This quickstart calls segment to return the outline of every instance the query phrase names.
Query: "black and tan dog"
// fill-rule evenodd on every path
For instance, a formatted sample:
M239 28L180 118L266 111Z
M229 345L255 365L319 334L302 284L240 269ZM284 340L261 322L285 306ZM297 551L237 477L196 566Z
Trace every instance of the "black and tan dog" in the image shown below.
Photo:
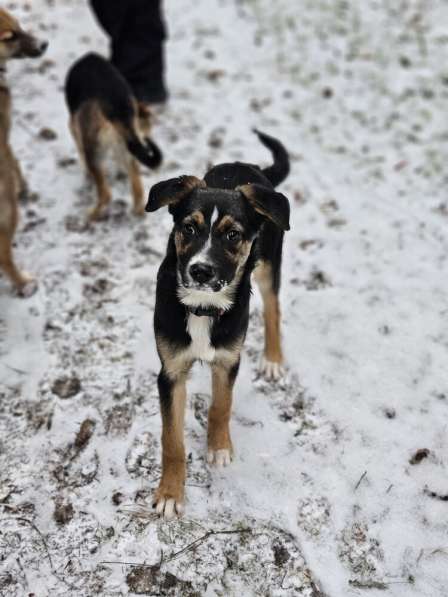
M66 100L70 113L70 129L77 145L80 156L93 180L97 191L97 204L90 212L90 219L99 219L111 201L111 193L104 170L104 160L110 148L114 152L124 170L128 172L131 183L135 213L141 216L144 212L144 193L137 161L150 168L157 168L163 159L160 150L154 142L149 138L151 114L146 106L138 104L127 82L113 65L97 54L89 53L77 61L68 72L65 87Z
M289 201L274 189L289 173L288 155L281 143L273 138L256 131L261 142L273 152L274 164L263 170L256 166L239 162L214 166L201 181L193 176L184 176L155 184L150 192L146 210L152 212L167 204L174 219L174 227L168 242L167 254L158 272L154 326L158 352L163 366L158 378L162 418L162 477L153 501L158 513L168 519L182 512L184 498L185 460L183 432L187 374L195 360L210 362L212 370L212 402L208 417L208 463L220 466L227 465L233 456L229 427L233 387L239 366L240 354L248 326L251 288L251 274L253 269L264 301L265 346L262 370L268 379L281 376L283 360L280 339L280 312L278 299L283 238L284 231L289 229Z
M5 78L7 60L19 58L33 58L41 56L47 48L47 42L39 40L23 30L17 20L4 10L0 8L0 267L11 280L19 294L29 296L38 287L32 277L19 269L15 263L13 256L12 243L19 219L18 202L18 196L26 190L26 185L18 162L9 143L11 124L11 94Z

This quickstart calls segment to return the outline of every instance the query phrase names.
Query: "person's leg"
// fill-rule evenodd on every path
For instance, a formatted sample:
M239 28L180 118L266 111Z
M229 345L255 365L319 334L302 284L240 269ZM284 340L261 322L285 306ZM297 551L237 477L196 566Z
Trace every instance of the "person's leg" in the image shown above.
M132 0L124 2L119 0L90 0L94 12L101 26L112 39L119 38L121 30L125 21L125 16L129 6L133 4Z
M156 103L166 101L167 95L164 80L164 51L163 44L166 36L165 27L161 13L161 0L128 0L124 3L120 0L90 0L100 23L110 36L112 52L111 61L128 81L137 99L144 103Z

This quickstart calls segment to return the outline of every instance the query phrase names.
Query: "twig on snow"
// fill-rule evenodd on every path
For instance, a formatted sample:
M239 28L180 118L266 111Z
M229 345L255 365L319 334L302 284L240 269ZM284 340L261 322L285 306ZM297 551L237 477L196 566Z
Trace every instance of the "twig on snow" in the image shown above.
M281 581L280 588L282 589L286 588L283 585L285 579L287 575L288 571L286 570L283 576Z
M28 372L12 366L6 363L2 363L4 367L12 371L21 375L27 375L28 373Z
M364 471L360 478L355 486L354 490L356 493L356 491L359 487L361 483L366 476L367 475L367 471Z
M135 567L154 568L154 566L160 568L163 563L167 563L176 559L188 552L194 550L206 541L210 536L221 535L251 533L253 529L247 528L241 529L234 529L218 531L211 530L206 533L177 552L171 554L168 558L164 558L162 551L161 556L160 564L145 564L117 561L101 561L100 564L119 565L125 565Z
M150 568L154 568L154 566L158 567L160 565L156 564L157 565L151 564L137 563L118 561L101 561L100 564L113 565L129 566L133 567Z
M372 580L363 582L362 581L354 580L350 579L349 582L350 585L356 588L369 589L373 589L386 590L387 588L387 584L383 582L379 581Z
M372 580L360 581L356 579L350 579L348 584L356 588L367 589L373 589L386 590L390 585L401 584L414 584L415 580L413 576L409 574L409 576L406 580L388 581L387 582Z
M422 548L419 553L419 555L416 561L418 565L420 561L425 555L425 558L440 554L447 556L448 556L448 548L442 547L438 548L432 549L424 549ZM425 554L428 552L427 557Z
M181 551L176 552L165 559L165 563L172 561L180 557L186 553L195 549L203 543L211 536L215 535L232 534L236 534L251 533L253 529L246 528L238 529L218 531L214 531L212 530L207 532L202 536L197 539L180 550Z

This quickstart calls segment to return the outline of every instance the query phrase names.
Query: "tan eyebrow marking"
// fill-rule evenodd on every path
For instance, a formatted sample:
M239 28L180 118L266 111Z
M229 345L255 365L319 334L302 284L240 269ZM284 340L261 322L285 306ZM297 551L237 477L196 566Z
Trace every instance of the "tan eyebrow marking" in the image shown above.
M191 242L189 242L185 243L183 237L182 233L178 231L176 231L174 237L176 250L178 255L180 255L186 253L191 246Z
M234 228L242 232L244 231L243 227L237 222L236 222L232 216L228 215L225 215L218 224L216 229L220 232L224 232L226 230L230 228Z
M189 221L193 221L199 226L203 226L205 221L204 214L200 211L193 211L189 216L184 219L184 223L188 223Z

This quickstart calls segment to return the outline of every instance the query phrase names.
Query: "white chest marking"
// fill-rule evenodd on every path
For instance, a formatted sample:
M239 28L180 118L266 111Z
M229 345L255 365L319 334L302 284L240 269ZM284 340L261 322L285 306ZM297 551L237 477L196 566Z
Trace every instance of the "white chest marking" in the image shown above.
M191 337L192 341L189 348L189 352L192 358L210 362L214 361L216 350L210 345L210 333L212 324L212 320L210 317L202 316L200 317L193 314L189 314L187 324L187 330Z

